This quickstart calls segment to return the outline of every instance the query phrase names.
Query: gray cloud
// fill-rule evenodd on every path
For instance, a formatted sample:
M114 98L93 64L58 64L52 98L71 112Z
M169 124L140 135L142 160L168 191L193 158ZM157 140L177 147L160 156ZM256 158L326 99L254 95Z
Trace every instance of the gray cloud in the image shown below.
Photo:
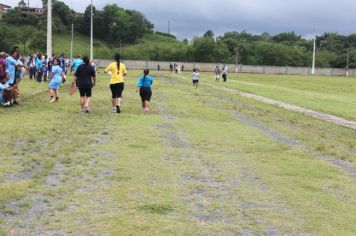
M109 3L115 3L126 9L134 9L141 12L155 24L155 29L166 33L168 29L168 21L171 21L171 32L177 35L181 39L201 35L209 29L214 31L217 36L228 31L240 31L244 30L253 33L258 33L267 32L271 34L294 31L299 34L306 36L311 35L315 33L320 34L324 32L336 32L342 34L350 34L356 32L353 28L356 22L356 0L332 0L328 1L322 0L182 0L178 1L164 0L110 0L104 1L94 0L95 7L100 8ZM73 1L73 8L78 11L84 11L85 7L90 4L90 0L83 0L79 1ZM41 1L36 0L32 0L30 5L36 5L40 6ZM15 5L18 1L9 0L7 4ZM70 6L71 0L63 1Z

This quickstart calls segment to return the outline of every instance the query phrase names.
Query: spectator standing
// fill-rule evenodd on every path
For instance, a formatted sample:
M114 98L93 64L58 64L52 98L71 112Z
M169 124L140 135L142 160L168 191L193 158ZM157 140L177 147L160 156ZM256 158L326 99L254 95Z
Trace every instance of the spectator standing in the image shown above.
M221 73L222 71L222 77L224 82L227 82L228 69L227 65L223 65L222 69Z
M216 82L219 82L220 80L220 71L221 73L219 66L220 65L216 65L215 70L215 76Z

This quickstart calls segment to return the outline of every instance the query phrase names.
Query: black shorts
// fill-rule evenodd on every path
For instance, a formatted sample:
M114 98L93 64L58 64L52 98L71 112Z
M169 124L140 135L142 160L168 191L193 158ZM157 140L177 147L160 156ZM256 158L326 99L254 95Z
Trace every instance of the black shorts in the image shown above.
M79 88L80 96L81 97L91 97L92 95L92 88Z
M152 96L152 92L151 88L145 87L141 87L140 90L140 94L142 102L146 101L150 101Z
M111 84L110 87L112 93L112 97L113 99L117 98L121 98L122 97L122 93L124 89L124 83L119 83L115 84Z
M193 84L195 84L199 83L199 80L193 80Z

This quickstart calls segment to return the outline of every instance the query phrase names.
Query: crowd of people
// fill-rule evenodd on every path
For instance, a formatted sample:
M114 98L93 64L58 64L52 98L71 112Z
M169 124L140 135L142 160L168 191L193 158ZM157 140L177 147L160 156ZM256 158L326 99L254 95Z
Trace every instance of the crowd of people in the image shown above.
M72 61L63 54L61 56L48 58L46 55L38 54L29 55L26 59L20 52L16 46L9 54L4 53L0 53L0 104L5 107L15 106L19 104L20 90L20 82L27 74L29 79L41 83L48 82L49 100L50 103L58 102L60 98L59 93L59 89L62 84L66 83L67 79L67 74L74 72L74 78L70 87L79 90L81 111L85 113L90 113L90 104L92 93L92 89L96 84L96 73L97 67L95 61L90 61L88 57L76 56ZM117 113L121 112L122 95L124 90L124 79L127 74L126 66L120 62L120 54L115 54L115 61L106 67L105 72L111 74L110 86L112 101L112 112ZM150 101L152 94L151 87L153 83L153 79L149 74L149 70L145 70L143 76L138 79L137 86L141 96L143 112L148 112L150 107Z
M70 87L79 90L81 111L85 113L90 113L90 104L92 93L92 89L96 84L96 73L97 67L95 61L90 61L87 56L82 57L78 55L72 61L63 54L58 57L53 57L49 58L45 55L39 54L32 54L26 59L21 54L16 46L9 54L4 53L0 53L0 105L7 107L19 104L20 90L20 82L27 74L29 79L41 83L48 82L49 98L50 103L59 101L59 87L67 81L67 74L74 72L74 80ZM103 72L108 73L112 76L110 82L112 113L121 113L121 108L122 96L124 89L124 79L127 74L126 66L120 60L120 54L115 54L115 61L109 64ZM143 112L148 112L150 107L150 100L152 96L152 92L151 87L153 83L153 79L149 74L149 70L145 69L143 75L138 79L137 86L141 99ZM215 73L215 81L220 82L220 75L225 83L227 81L228 67L224 64L221 69L216 64ZM193 71L192 80L194 87L198 89L200 77L199 71L195 66ZM178 75L185 67L172 62L169 67L171 72L175 71Z

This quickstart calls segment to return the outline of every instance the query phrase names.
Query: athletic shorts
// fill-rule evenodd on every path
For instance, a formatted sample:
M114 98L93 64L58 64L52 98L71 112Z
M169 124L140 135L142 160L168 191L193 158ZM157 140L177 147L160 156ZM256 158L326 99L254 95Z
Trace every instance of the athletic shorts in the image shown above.
M113 99L117 98L121 98L122 97L122 93L124 89L124 83L119 83L115 84L111 84L110 87L112 93L112 97Z
M151 100L152 92L151 88L147 87L141 87L140 90L140 95L142 102L146 101L150 101Z
M199 80L193 80L193 84L199 83Z
M91 97L92 95L92 88L79 88L80 97Z

